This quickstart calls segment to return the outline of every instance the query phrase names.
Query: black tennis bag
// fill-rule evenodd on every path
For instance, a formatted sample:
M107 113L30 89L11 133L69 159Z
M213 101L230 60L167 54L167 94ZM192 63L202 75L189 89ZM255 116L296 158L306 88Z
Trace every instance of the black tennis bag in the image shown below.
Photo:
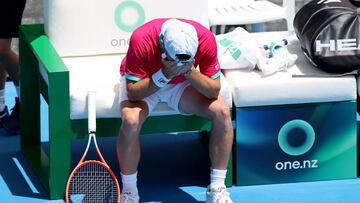
M307 57L314 65L327 72L334 73L345 73L355 71L360 69L360 20L359 18L360 8L356 7L350 0L313 0L301 8L297 13L294 20L294 26L295 32L301 44L302 49Z

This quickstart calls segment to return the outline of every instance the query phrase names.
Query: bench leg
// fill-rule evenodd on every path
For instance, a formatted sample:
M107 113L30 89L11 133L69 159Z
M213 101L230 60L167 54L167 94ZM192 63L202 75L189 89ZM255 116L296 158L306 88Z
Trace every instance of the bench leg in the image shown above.
M227 170L227 176L226 174L225 184L227 187L231 187L233 184L233 162L232 157L233 149L230 154Z
M35 95L39 95L39 83L38 66L38 62L36 58L31 50L27 44L20 37L19 42L19 48L21 53L20 58L20 79L21 83L20 90L21 97L20 104L20 119L21 125L20 134L21 148L22 150L36 147L40 147L40 97Z
M49 150L50 148L49 157L49 178L50 198L53 199L63 198L65 193L65 188L68 177L70 173L71 161L71 140L75 137L70 125L70 109L69 86L69 77L68 73L61 72L57 73L52 73L49 77L48 95L49 111Z
M49 135L53 137L49 141L49 150L50 148L49 155L50 159L49 160L49 186L50 190L49 191L49 195L50 199L60 199L64 198L66 184L68 176L70 172L71 158L71 141L65 138L68 137L59 132L54 132Z
M19 38L20 66L20 92L21 96L20 103L20 121L21 125L20 134L20 143L21 151L38 177L45 188L48 188L47 182L48 178L47 169L47 157L41 148L40 129L40 102L38 65L38 61L29 46L25 41L21 33Z

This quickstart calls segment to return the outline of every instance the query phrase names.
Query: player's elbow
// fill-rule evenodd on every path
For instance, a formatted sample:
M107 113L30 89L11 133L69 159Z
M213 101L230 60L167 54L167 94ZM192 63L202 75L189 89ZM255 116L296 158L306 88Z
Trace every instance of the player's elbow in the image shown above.
M142 98L138 95L134 93L128 91L127 96L129 101L133 102L140 101Z
M210 99L217 99L219 95L219 92L215 93L214 93L210 95L209 96Z
M215 87L213 88L209 91L207 92L206 97L210 99L217 99L220 93L220 87Z
M209 83L206 96L210 99L217 99L220 93L221 87L220 78L218 78L216 79L211 81L211 83Z
M136 87L134 83L131 83L129 82L126 87L126 89L127 99L132 102L141 101L139 100L143 99L142 95L141 95L139 90Z

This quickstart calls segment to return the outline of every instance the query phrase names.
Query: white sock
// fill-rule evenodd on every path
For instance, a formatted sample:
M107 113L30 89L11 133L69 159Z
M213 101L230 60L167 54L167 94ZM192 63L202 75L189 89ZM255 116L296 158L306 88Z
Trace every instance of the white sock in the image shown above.
M5 104L5 89L1 89L0 92L0 112L4 110L6 105Z
M227 170L221 170L215 169L211 169L210 176L210 186L213 185L224 185L225 187L225 181Z
M121 177L123 185L122 192L129 192L133 194L138 194L137 183L137 172L133 173L135 174L125 175L121 173Z
M15 86L16 92L18 97L20 97L20 87L19 86Z

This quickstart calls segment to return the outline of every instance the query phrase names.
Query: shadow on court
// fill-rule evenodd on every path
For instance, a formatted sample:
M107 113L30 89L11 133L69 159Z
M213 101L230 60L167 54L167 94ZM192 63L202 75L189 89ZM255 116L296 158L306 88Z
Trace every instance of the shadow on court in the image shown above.
M141 158L138 175L138 185L141 202L160 202L167 203L188 202L186 203L199 202L193 196L181 189L185 187L206 187L209 181L210 163L208 156L208 147L203 144L199 141L197 133L182 133L180 134L161 134L141 135ZM115 173L121 185L120 171L116 153L116 137L108 137L106 138L97 138L98 145L105 159ZM83 139L75 140L72 143L72 168L75 167L82 156L87 143L87 138ZM98 159L97 155L94 149L92 147L86 159ZM44 147L46 151L47 147L45 143ZM206 197L204 192L202 198Z
M201 202L181 188L194 187L206 187L209 181L209 176L210 162L208 156L208 147L200 143L197 133L183 133L181 134L141 135L142 155L139 167L138 184L141 202L157 202L170 203L185 202L189 203L196 202ZM42 199L48 198L37 178L34 174L28 163L21 153L19 145L19 136L4 136L0 134L1 149L0 166L0 174L12 195ZM120 172L117 160L116 151L116 137L98 138L98 144L106 160L116 174L120 183ZM72 167L76 166L83 153L87 143L87 139L73 141L72 146ZM93 150L87 158L96 158L96 154ZM44 143L44 148L47 152L48 145ZM19 169L17 163L24 169ZM32 187L26 180L27 177ZM201 194L203 199L206 194Z
M42 189L37 180L33 172L30 168L27 162L23 156L20 152L19 141L19 135L13 136L15 135L10 136L1 129L0 130L0 174L3 182L0 182L0 186L3 192L8 192L15 196L29 197L34 198L46 199L47 197L46 193ZM6 202L7 197L1 197L2 201Z
M183 133L181 134L161 134L141 135L141 159L138 174L138 185L141 201L148 202L178 203L188 202L186 203L199 202L195 198L181 189L182 187L195 186L206 187L209 181L210 163L208 156L208 151L207 147L200 143L198 139L197 133ZM120 182L120 172L116 156L116 137L99 139L99 145L108 163L117 175ZM82 150L77 156L76 160L82 156ZM85 148L84 141L81 149Z

